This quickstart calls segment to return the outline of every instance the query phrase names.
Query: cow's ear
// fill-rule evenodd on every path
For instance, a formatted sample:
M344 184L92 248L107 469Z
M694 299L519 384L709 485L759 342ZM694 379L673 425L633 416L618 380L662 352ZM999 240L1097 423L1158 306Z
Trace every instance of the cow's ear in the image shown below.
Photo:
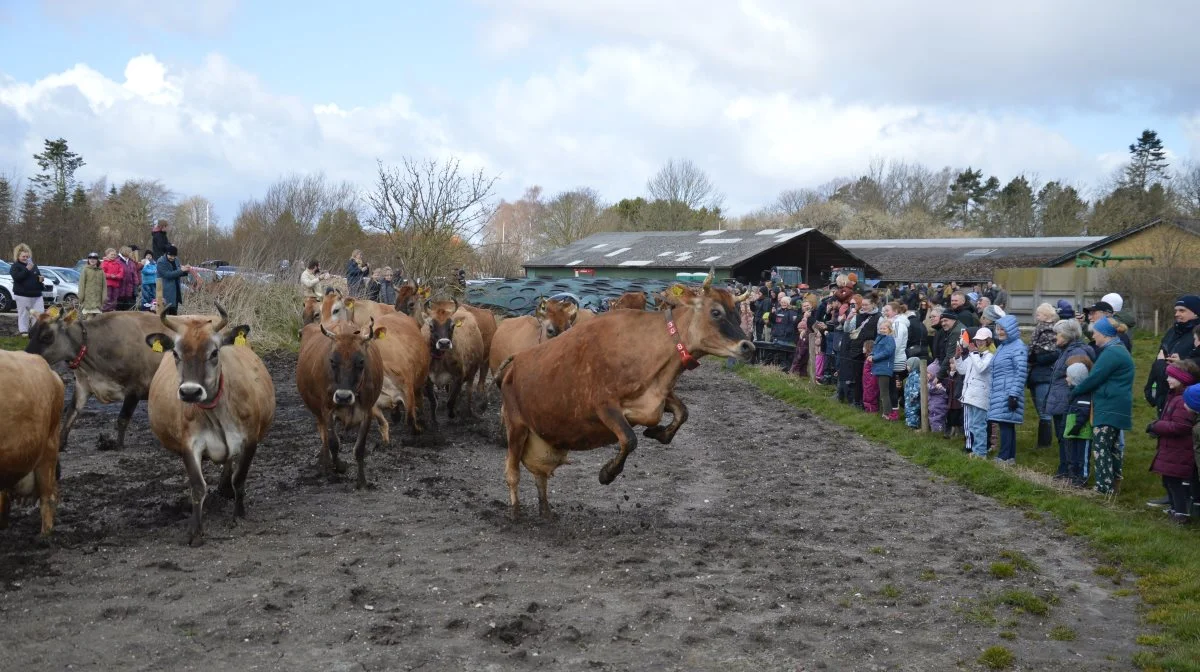
M386 327L379 327L374 330L373 335L374 339L381 339L385 338L387 331Z
M355 303L355 299L349 298L344 301L344 307L348 310L353 310Z
M539 297L536 307L535 312L535 316L540 319L545 317L546 313L547 301L545 297Z
M162 333L154 333L146 336L145 340L148 346L155 352L163 352L174 347L174 342L172 338L166 334Z
M57 306L53 306L45 311L45 315L51 320L57 320L62 317L62 313L61 309Z
M78 320L80 316L79 312L76 308L67 312L64 316L63 321L68 324L70 324Z
M235 345L246 345L247 341L247 337L251 328L247 325L238 325L228 330L222 339L222 346Z
M577 317L579 309L577 305L572 302L566 302L564 305L564 311L568 315L569 319L573 320Z

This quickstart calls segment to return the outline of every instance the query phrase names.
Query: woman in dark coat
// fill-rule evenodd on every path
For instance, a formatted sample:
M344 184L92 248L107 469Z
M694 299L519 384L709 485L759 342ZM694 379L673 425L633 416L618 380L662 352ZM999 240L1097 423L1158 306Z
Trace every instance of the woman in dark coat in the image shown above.
M1079 321L1072 318L1059 320L1053 327L1056 345L1059 352L1058 357L1051 369L1049 389L1046 400L1046 412L1052 416L1053 425L1059 448L1059 463L1055 478L1067 479L1069 458L1067 441L1064 437L1066 418L1069 406L1070 389L1067 383L1066 374L1067 366L1072 358L1083 357L1095 362L1095 352L1083 339L1082 329ZM1086 455L1085 455L1082 475L1086 475Z
M1039 416L1039 423L1037 437L1037 448L1046 448L1052 444L1053 430L1052 414L1047 411L1046 406L1052 375L1052 370L1060 353L1056 343L1056 338L1053 327L1058 318L1054 307L1046 302L1037 307L1034 313L1035 319L1035 327L1029 346L1029 363L1028 386L1032 393L1034 404Z

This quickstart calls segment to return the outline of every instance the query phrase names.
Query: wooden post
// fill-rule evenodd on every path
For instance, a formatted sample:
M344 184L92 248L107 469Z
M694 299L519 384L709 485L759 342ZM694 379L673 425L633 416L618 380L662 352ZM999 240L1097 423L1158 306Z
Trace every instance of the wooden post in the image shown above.
M1156 307L1154 313L1154 329L1156 338L1161 332L1159 330L1159 308Z
M163 298L163 279L157 276L155 284L155 313L160 314L164 311Z
M930 431L928 401L928 379L927 366L926 362L922 359L919 366L920 394L921 426L920 430L926 432Z

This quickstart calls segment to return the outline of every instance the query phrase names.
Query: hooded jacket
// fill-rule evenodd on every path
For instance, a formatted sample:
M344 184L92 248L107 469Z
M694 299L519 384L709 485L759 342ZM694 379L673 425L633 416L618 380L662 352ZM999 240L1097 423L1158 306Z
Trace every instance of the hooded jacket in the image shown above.
M1158 437L1156 453L1149 471L1166 476L1184 479L1190 479L1195 468L1192 441L1192 431L1195 424L1195 414L1186 407L1183 398L1183 387L1170 392L1166 406L1161 418L1150 425L1149 430Z
M1005 338L995 338L998 344L996 353L992 365L992 375L988 408L988 421L1021 424L1024 418L1025 389L1028 367L1028 351L1020 336L1019 324L1013 315L1005 315L995 323L1005 331ZM1009 410L1008 401L1009 397L1015 397L1017 401L1016 410Z
M1107 426L1127 430L1132 429L1132 387L1134 375L1134 364L1131 356L1122 344L1115 338L1099 349L1095 363L1088 377L1071 391L1071 399L1091 393L1093 402L1093 423L1095 427Z
M1052 367L1050 384L1051 386L1047 398L1045 412L1052 416L1064 415L1068 412L1070 391L1066 378L1066 371L1069 359L1079 356L1085 357L1094 362L1096 357L1095 350L1081 339L1067 344L1060 352L1058 358Z

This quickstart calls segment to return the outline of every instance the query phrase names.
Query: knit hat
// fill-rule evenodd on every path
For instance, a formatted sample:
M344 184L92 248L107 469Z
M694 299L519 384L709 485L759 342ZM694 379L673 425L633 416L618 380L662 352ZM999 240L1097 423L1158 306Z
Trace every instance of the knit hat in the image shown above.
M1200 316L1200 296L1192 295L1184 295L1177 300L1175 304L1176 307L1184 307L1196 314Z
M930 378L937 378L940 371L940 366L939 362L935 359L927 365L927 376Z
M1116 336L1118 332L1115 324L1109 317L1104 317L1092 324L1092 331L1105 335L1105 336L1111 338Z
M1195 377L1186 370L1180 367L1173 365L1168 365L1166 371L1166 375L1171 378L1174 378L1185 386L1189 386L1195 384L1197 381Z
M1183 396L1185 404L1188 408L1194 412L1200 412L1200 384L1195 384L1188 387L1184 392Z
M1059 318L1065 320L1074 318L1075 313L1074 309L1070 301L1066 299L1060 299L1057 303L1056 307Z
M1118 293L1111 293L1104 295L1101 299L1101 301L1108 304L1112 307L1114 312L1120 312L1123 308L1123 299Z
M913 373L919 370L920 364L920 359L916 357L911 357L906 360L906 367L909 372Z
M1069 385L1076 386L1083 382L1089 375L1089 370L1084 364L1076 362L1067 367L1066 372L1066 378Z
M1006 315L1005 311L997 305L989 305L983 310L982 317L991 321L995 322Z
M173 256L177 256L178 252L177 247L173 245L167 245L165 249L166 255Z
M985 327L980 327L975 333L972 340L978 340L989 339L993 337L993 333L989 328Z

